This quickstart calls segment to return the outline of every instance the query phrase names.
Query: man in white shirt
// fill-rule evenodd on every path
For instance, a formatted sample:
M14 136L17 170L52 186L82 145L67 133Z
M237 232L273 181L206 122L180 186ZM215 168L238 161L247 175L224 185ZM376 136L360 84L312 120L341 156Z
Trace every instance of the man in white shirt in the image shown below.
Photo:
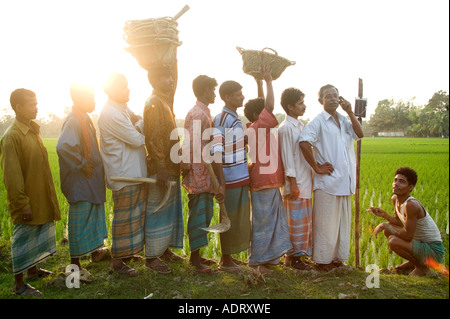
M111 176L136 177L147 177L145 138L141 132L143 128L142 119L130 111L127 106L130 90L125 75L114 73L109 76L103 87L108 99L99 117L98 124L100 132L100 149L104 165L107 185L112 191L114 206L113 211L111 256L114 257L110 268L124 275L133 276L137 275L137 271L123 262L141 252L144 244L144 230L147 187L141 183L111 181Z
M305 263L302 256L311 256L312 252L312 174L310 165L307 163L300 149L298 142L299 137L305 125L297 119L303 115L306 109L304 102L305 93L296 88L289 88L283 91L281 98L281 104L286 113L286 118L280 125L278 132L279 145L284 171L284 185L282 189L283 199L284 206L286 210L290 238L293 248L293 250L287 254L285 261L286 265L302 270L311 270L311 267Z
M356 164L353 140L357 140L363 137L362 128L357 118L352 111L351 104L340 96L337 88L331 85L326 85L319 90L319 102L323 105L324 111L312 120L301 133L299 141L302 152L306 160L314 171L313 189L314 193L313 222L313 260L320 270L328 271L343 264L342 262L348 260L350 251L351 206L350 197L355 192L356 182ZM350 120L337 112L339 104L348 115Z

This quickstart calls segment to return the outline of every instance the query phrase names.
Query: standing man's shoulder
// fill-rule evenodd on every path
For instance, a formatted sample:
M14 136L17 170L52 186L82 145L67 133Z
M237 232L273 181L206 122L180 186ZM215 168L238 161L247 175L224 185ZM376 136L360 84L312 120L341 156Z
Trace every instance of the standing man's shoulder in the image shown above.
M71 112L65 118L62 125L62 130L67 126L72 127L70 128L76 127L80 127L81 129L81 125L78 119L74 114L75 113Z
M6 147L11 145L20 141L21 137L25 135L25 134L24 130L20 130L20 129L16 123L17 120L14 120L4 133L0 140L0 144L3 148L4 145Z
M280 133L282 134L288 132L290 130L290 126L289 121L288 122L286 118L285 120L283 120L279 126L277 131L278 131L279 135Z

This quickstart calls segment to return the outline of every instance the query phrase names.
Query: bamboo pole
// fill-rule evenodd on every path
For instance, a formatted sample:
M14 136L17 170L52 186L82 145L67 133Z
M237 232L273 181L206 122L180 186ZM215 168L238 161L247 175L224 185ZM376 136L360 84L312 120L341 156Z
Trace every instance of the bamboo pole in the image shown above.
M360 171L361 149L361 140L357 140L356 157L356 181L355 200L355 204L354 227L354 236L355 258L355 267L359 268L359 226L360 201L359 203L360 195ZM363 84L362 79L359 79L358 90L358 97L361 98L363 97ZM362 118L358 115L358 120L362 125ZM356 104L355 107L356 109Z

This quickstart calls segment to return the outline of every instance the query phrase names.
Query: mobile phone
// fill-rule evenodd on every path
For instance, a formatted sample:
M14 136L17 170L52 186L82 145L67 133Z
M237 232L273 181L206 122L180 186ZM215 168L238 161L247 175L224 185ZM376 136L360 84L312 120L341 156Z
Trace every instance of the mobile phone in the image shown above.
M344 99L341 95L339 98L339 103L342 107L343 101L344 103Z

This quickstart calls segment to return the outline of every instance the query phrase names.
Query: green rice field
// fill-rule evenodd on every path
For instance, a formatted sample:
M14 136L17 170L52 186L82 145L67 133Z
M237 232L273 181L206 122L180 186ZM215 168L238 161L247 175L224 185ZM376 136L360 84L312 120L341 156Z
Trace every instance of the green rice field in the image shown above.
M424 206L436 222L441 232L446 250L444 262L447 267L449 263L448 246L449 194L449 139L405 138L373 138L369 137L363 139L361 145L360 212L360 239L359 243L360 251L360 266L364 267L369 264L376 264L381 268L391 267L402 262L401 258L390 252L387 246L387 239L383 236L374 237L372 231L383 219L367 214L366 209L370 206L378 206L389 212L393 212L391 201L393 176L396 168L400 166L410 166L417 171L419 179L412 195L421 201ZM68 205L60 189L58 158L56 152L57 139L43 139L49 154L49 158L62 215L62 220L56 223L56 236L58 244L66 234ZM2 241L10 242L13 229L7 206L6 195L3 182L0 186L0 237ZM220 247L217 234L210 234L210 245L202 249L202 255L211 258L220 258ZM112 219L112 202L111 193L108 189L106 208L109 233ZM351 257L348 263L354 265L355 261L354 248L354 238L352 233ZM184 249L178 252L188 256L189 252L187 236L185 235ZM183 188L184 213L187 217L187 195ZM234 256L243 260L247 258L247 252ZM217 214L213 220L213 224L217 223ZM110 235L106 244L110 245ZM354 199L352 203L354 213ZM219 209L216 205L216 214Z

